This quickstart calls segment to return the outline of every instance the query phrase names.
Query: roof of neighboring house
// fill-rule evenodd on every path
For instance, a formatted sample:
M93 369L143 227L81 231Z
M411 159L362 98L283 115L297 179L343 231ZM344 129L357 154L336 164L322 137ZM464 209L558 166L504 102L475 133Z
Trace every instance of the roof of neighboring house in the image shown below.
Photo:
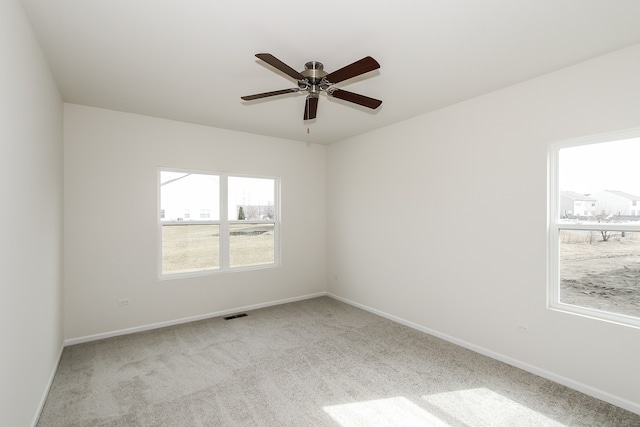
M571 199L575 201L575 200L586 201L596 201L597 199L584 194L579 193L571 191L560 191L560 195Z
M604 191L632 201L636 201L640 200L640 196L632 195L632 194L616 190L604 190Z

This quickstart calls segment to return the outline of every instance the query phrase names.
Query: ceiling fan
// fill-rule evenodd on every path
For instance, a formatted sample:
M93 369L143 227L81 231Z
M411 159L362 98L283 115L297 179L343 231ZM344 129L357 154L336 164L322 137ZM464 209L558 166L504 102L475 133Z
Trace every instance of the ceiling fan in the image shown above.
M303 120L310 120L316 118L319 95L323 91L329 96L370 108L375 109L381 105L382 101L362 95L333 87L335 84L379 68L380 64L372 57L368 56L331 73L324 72L322 63L315 61L306 62L304 71L298 72L269 53L260 53L255 56L291 77L297 81L298 87L245 96L241 96L242 100L249 101L274 96L304 91L308 92L306 99Z

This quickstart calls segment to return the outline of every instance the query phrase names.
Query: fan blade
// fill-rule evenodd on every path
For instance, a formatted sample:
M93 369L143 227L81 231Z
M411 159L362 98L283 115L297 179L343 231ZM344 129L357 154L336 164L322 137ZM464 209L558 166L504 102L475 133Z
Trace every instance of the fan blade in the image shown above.
M263 93L246 96L242 96L241 99L247 101L249 101L263 98L273 96L297 92L301 89L297 88L290 88L292 89L287 89L274 91Z
M306 97L304 116L304 120L308 120L315 119L316 117L318 102L318 97L316 96L310 95Z
M328 95L337 98L350 102L354 103L373 109L375 109L381 105L382 101L362 95L344 90L338 89L332 89L334 90L328 91Z
M325 76L326 80L332 83L337 83L357 76L374 70L380 68L380 64L376 60L369 56L344 67Z
M302 74L289 66L272 55L267 53L260 53L255 55L258 58L262 60L277 69L283 72L293 78L297 80L301 80L305 78Z

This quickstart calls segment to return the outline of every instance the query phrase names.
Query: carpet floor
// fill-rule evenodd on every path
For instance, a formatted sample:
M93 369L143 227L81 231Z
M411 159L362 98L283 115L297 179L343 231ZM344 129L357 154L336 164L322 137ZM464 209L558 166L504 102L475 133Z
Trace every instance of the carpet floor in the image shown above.
M37 426L334 426L437 426L457 427L496 426L591 426L640 427L640 416L527 372L327 297L322 297L247 312L247 316L229 320L216 318L66 347Z

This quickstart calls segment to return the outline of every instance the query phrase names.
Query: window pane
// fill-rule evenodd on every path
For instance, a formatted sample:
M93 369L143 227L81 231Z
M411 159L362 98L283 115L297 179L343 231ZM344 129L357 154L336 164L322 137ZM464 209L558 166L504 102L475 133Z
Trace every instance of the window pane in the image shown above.
M239 177L228 177L228 220L271 220L275 218L275 179Z
M559 217L565 219L593 220L598 222L619 220L640 219L640 211L637 207L640 200L640 168L637 163L640 158L640 137L623 140L561 148L558 153L559 169Z
M275 246L274 235L274 224L232 224L230 227L230 266L235 267L274 263Z
M561 230L559 239L560 257L560 289L559 302L619 314L640 317L640 232L611 232L572 230Z
M219 220L219 176L215 175L161 171L160 180L161 221Z
M162 274L169 274L200 271L219 268L219 225L179 224L168 224L162 226Z

